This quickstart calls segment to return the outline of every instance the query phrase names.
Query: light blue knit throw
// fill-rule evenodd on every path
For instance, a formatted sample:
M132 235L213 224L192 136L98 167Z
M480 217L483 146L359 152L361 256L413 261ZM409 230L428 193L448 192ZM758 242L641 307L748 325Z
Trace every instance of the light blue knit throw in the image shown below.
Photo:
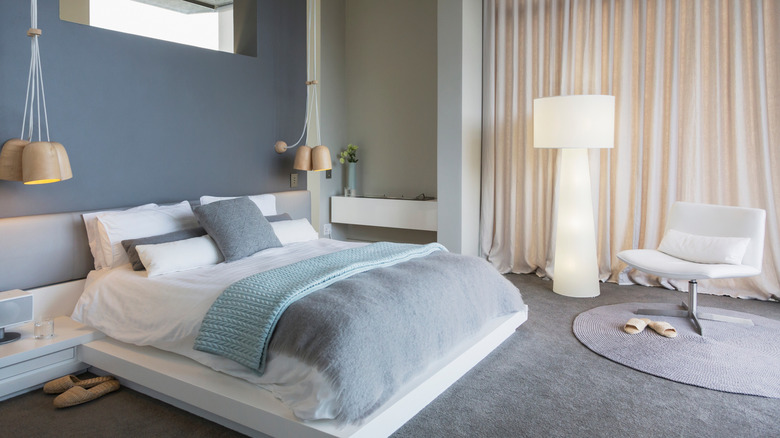
M268 345L274 329L283 312L293 303L309 294L350 276L376 268L390 266L446 249L442 245L435 243L420 245L381 242L316 257L279 268L252 275L230 285L216 300L205 316L194 346L196 350L212 353L228 358L259 372L264 373Z

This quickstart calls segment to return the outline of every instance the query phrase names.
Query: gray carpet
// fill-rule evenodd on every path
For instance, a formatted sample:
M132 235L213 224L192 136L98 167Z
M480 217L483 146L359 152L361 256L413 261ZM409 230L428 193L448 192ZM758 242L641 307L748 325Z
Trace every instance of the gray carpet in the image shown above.
M705 336L699 336L687 318L654 316L649 318L670 323L679 334L674 338L665 338L648 327L643 331L632 335L622 329L630 318L638 317L635 313L639 308L665 308L661 305L649 305L645 303L626 303L598 307L582 313L574 320L573 330L576 337L591 350L609 359L637 370L678 382L726 392L780 398L780 373L767 371L780 369L780 321L737 312L699 307L700 311L727 315L754 320L754 326L713 321L701 320Z
M633 438L664 436L708 437L775 437L780 427L780 400L720 392L674 382L634 370L606 359L584 347L572 334L572 323L579 313L599 306L636 301L676 303L686 298L685 294L654 288L617 286L613 284L602 284L600 297L585 299L564 297L551 292L552 283L530 275L508 275L509 279L519 287L529 308L529 320L501 346L396 432L393 438L497 437L606 437L629 436ZM93 402L59 411L52 407L53 397L36 391L0 403L0 435L12 437L232 437L241 435L128 389L123 388ZM700 295L700 305L732 309L780 320L780 304Z

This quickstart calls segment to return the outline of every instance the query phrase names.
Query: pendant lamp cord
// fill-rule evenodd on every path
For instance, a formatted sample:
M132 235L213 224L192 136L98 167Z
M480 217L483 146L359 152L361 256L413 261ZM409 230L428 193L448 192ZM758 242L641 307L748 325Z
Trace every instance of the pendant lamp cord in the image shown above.
M317 144L322 144L321 140L319 120L318 81L316 80L317 76L317 55L316 47L312 52L312 42L316 42L317 23L315 18L316 14L316 0L308 0L307 35L307 74L310 66L311 67L313 79L307 81L307 102L303 129L299 140L289 148L297 147L303 140L306 135L311 114L314 113L314 118L317 122Z
M45 91L43 83L42 70L38 37L41 35L41 31L37 27L37 0L31 0L31 27L27 35L31 37L31 57L25 102L25 106L21 138L32 141L34 133L35 117L37 112L38 127L38 139L40 142L42 137L41 128L41 105L43 108L43 120L45 125L46 141L50 141L49 132L48 119L45 98ZM28 111L29 107L29 124L27 123ZM25 137L25 128L27 128L27 136Z

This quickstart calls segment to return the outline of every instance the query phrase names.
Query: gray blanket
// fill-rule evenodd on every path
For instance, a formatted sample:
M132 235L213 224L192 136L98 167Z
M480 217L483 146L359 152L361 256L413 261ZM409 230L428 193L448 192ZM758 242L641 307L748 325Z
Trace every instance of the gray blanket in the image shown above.
M431 362L439 358L460 341L478 331L487 320L524 309L524 303L518 290L483 259L440 252L425 257L359 274L331 285L292 304L280 319L271 340L269 350L295 356L322 372L337 391L340 408L336 418L337 422L358 422L372 413L398 390L400 386L419 373Z
M309 294L357 274L378 268L390 266L446 249L438 243L423 245L378 242L373 244L322 255L246 277L232 284L220 294L205 316L194 345L194 349L223 356L262 373L264 372L269 342L275 326L289 305Z

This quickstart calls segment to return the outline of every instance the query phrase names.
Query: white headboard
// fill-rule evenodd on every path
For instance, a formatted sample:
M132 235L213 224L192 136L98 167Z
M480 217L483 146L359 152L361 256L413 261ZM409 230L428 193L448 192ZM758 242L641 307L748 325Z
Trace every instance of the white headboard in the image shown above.
M88 245L86 233L81 215L87 211L6 218L0 219L0 290L35 288L85 278L93 266L93 260ZM272 193L276 198L278 213L288 213L295 219L306 218L311 220L310 191L290 191Z

